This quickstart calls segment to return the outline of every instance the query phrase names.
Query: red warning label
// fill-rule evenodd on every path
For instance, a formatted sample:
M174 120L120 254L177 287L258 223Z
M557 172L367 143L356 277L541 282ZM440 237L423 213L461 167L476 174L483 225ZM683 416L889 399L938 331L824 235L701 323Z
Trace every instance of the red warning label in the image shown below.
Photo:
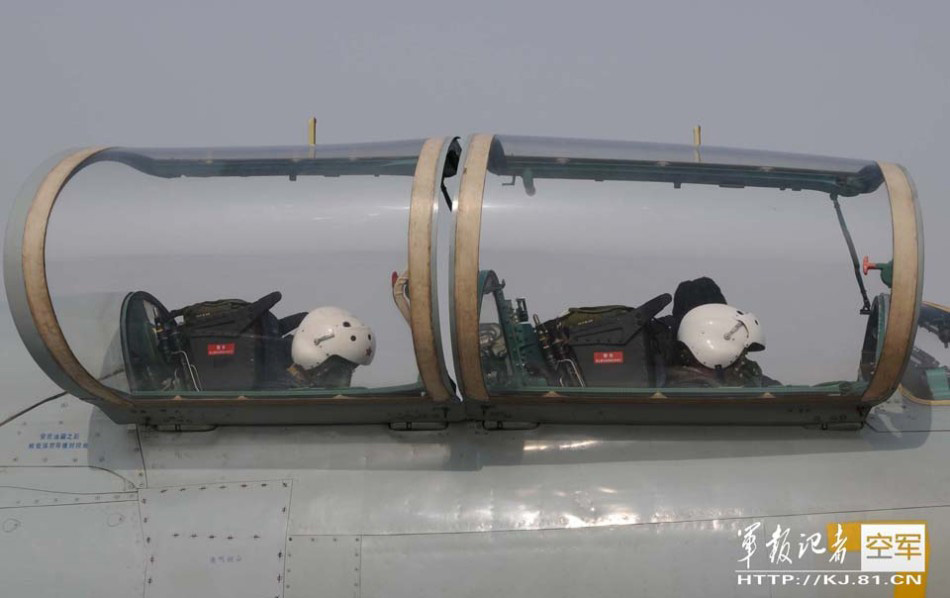
M622 351L615 351L611 352L594 352L594 364L622 364L624 361L624 355Z
M207 345L207 354L210 356L227 356L235 354L235 343L213 343Z

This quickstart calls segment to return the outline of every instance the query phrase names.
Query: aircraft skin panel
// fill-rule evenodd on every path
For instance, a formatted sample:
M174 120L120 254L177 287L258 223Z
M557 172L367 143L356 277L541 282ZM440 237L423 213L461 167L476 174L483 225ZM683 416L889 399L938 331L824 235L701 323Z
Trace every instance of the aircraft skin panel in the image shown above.
M796 569L814 569L829 570L834 569L861 570L860 555L850 549L845 556L844 566L829 564L827 552L819 555L807 550L802 557L798 556L798 542L800 532L808 534L824 530L828 523L836 522L926 521L930 558L923 587L898 587L894 585L874 585L873 581L865 585L857 585L861 582L855 577L862 573L852 573L850 580L855 586L820 584L806 589L797 585L772 584L772 598L800 598L807 595L811 598L917 598L945 596L950 583L950 569L944 566L950 547L948 536L950 529L950 507L925 509L898 509L882 511L859 512L777 518L762 520L763 527L770 535L778 524L790 528L789 538ZM771 568L766 557L758 562L765 568ZM891 573L880 573L880 578L890 580ZM881 477L882 486L887 478Z
M110 472L127 491L145 486L146 479L136 426L117 425L98 409L71 396L66 396L41 405L0 427L0 467L40 467L91 468Z
M926 519L934 555L947 555L944 537L950 536L950 477L944 467L950 436L941 431L900 432L900 426L944 428L945 412L894 396L874 422L891 426L851 431L761 427L542 426L533 430L488 432L473 424L458 424L441 431L394 432L383 426L287 427L222 427L211 431L171 432L141 430L113 423L95 409L73 397L47 403L0 429L0 530L1 572L18 595L50 595L65 582L83 595L412 596L508 591L527 596L616 594L764 596L761 588L737 588L732 561L739 558L738 529L753 522L793 527L793 533L823 531L830 522ZM82 428L92 441L73 455L68 448L42 455L21 449L41 429L70 434ZM63 563L57 584L31 572L41 553L46 562ZM945 587L947 574L932 566L929 587ZM825 588L811 595L851 596L846 590ZM890 589L862 591L861 596L891 596ZM144 458L147 488L135 481ZM24 529L37 531L27 540L18 534ZM774 586L771 596L793 595Z
M829 598L855 597L890 598L896 594L893 586L842 586L822 585L807 588L770 583L738 586L736 572L745 568L737 536L751 523L760 522L769 535L779 524L792 530L789 536L797 569L859 569L859 555L853 552L844 556L845 567L829 565L827 552L818 556L810 551L798 558L798 534L825 530L827 523L835 522L926 519L934 555L946 554L950 547L945 531L950 530L950 507L929 509L907 509L754 519L739 519L526 532L495 532L468 534L436 534L363 537L360 569L362 598L413 596L421 598L444 596L516 596L544 598L552 596L691 596L792 598L802 596ZM950 581L950 570L935 565L931 560L927 595L939 596ZM750 563L768 569L767 538L760 530L757 551ZM318 588L316 577L309 579Z
M534 430L487 432L472 424L458 424L438 432L394 432L382 426L314 427L222 427L212 431L174 433L143 431L142 440L150 484L163 486L262 479L294 479L294 498L290 516L290 534L378 535L532 530L705 520L946 505L950 503L950 474L945 473L950 435L941 432L883 433L868 427L860 431L827 431L786 427L722 427L542 426ZM895 398L919 413L928 408ZM888 484L881 484L880 472L886 472Z
M950 409L947 405L933 404L923 404L906 399L900 393L896 393L889 400L874 408L869 414L867 423L870 428L881 433L911 432L950 431Z
M318 594L321 598L358 598L363 595L362 580L362 546L364 538L357 536L316 535L318 536L288 536L284 591L283 598L310 598ZM458 594L454 590L448 594Z
M525 598L559 596L694 596L714 595L718 597L769 598L769 586L737 588L734 572L738 555L736 537L739 530L751 520L737 520L627 526L596 529L549 530L530 532L499 532L468 534L438 534L418 536L369 536L363 538L362 597L414 596L425 598L447 596L517 596Z
M2 400L0 400L0 422L31 406L41 399L62 393L61 389L39 368L24 346L16 330L9 308L5 302L0 302L0 378L3 382L2 387Z
M9 508L0 510L0 575L3 596L15 597L52 597L61 596L98 598L143 596L145 553L137 502L133 499L97 504Z
M267 597L281 595L288 512L291 494L291 483L285 479L221 484L217 483L141 490L139 499L146 545L146 598L194 596L242 596Z
M135 500L137 495L124 478L108 470L83 467L58 467L53 476L49 467L0 467L0 508L6 507L95 503L113 500Z

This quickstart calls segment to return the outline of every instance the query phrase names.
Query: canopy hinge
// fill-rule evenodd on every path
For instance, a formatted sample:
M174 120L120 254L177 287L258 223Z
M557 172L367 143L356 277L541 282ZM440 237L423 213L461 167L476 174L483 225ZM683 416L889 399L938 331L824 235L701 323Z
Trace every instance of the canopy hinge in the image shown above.
M389 427L392 431L409 432L440 431L448 428L448 422L431 421L431 422L424 421L418 422L390 422Z
M486 420L481 422L484 429L490 431L516 431L531 430L537 428L540 424L536 422L501 421L497 420Z

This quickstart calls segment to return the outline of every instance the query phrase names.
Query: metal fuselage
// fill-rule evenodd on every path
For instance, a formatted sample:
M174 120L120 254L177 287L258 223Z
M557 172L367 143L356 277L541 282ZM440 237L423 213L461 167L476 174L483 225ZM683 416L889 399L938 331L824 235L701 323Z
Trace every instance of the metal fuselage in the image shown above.
M950 408L893 394L913 347L922 281L922 243L911 183L895 165L774 155L765 160L724 150L585 142L476 135L448 169L454 139L436 139L395 147L304 150L225 151L211 160L202 151L84 150L56 162L17 203L5 258L8 294L18 329L37 364L68 393L55 396L19 345L1 360L5 422L0 423L0 588L3 596L220 596L253 598L427 596L892 596L949 595L950 522ZM645 390L644 384L587 395L576 385L547 389L550 380L522 378L512 389L488 388L480 352L480 217L489 172L497 195L509 193L503 178L521 176L525 198L535 195L535 179L640 181L735 188L809 188L836 197L871 192L890 179L895 271L886 327L862 353L862 365L875 371L854 393L840 384L749 388ZM413 183L408 228L393 234L394 247L409 244L410 335L394 353L414 356L422 385L380 387L378 396L360 395L358 389L305 389L304 394L255 398L252 392L174 389L157 398L115 385L101 355L81 363L83 349L106 350L84 335L70 348L47 282L44 238L53 204L71 175L96 156L127 162L162 179L250 174L322 175L395 173ZM853 537L855 522L925 521L929 564L925 587L850 583L801 589L773 577L748 578L761 570L860 572L860 537ZM438 294L435 206L443 201L439 187L462 164L454 223L448 298ZM445 365L451 353L462 402L453 401ZM846 529L853 536L833 548L831 529ZM556 271L551 275L572 292L578 283ZM440 296L449 306L450 319L439 317ZM15 344L12 324L0 336ZM452 349L439 339L451 327ZM512 267L511 251L497 261ZM644 422L695 424L647 426Z
M0 575L5 595L144 596L414 596L481 595L570 596L582 595L737 596L796 595L793 587L737 585L742 529L761 521L758 558L766 559L768 534L777 524L789 528L794 554L800 534L822 531L833 521L926 520L932 553L927 595L945 595L950 525L950 486L945 465L950 446L950 412L896 397L876 408L861 431L825 431L791 427L541 426L533 430L487 431L473 423L451 424L446 430L398 432L381 426L222 427L207 431L173 432L115 424L90 405L65 395L0 426ZM827 596L891 596L893 587L821 587ZM806 555L796 568L821 568L828 556Z

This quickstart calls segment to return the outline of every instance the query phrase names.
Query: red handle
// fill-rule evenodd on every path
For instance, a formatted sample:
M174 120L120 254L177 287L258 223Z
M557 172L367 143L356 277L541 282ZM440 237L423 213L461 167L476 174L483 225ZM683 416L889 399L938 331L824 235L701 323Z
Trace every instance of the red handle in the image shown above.
M871 262L870 261L868 256L864 256L863 260L862 265L863 274L866 276L870 270L879 270L882 268L879 264Z

